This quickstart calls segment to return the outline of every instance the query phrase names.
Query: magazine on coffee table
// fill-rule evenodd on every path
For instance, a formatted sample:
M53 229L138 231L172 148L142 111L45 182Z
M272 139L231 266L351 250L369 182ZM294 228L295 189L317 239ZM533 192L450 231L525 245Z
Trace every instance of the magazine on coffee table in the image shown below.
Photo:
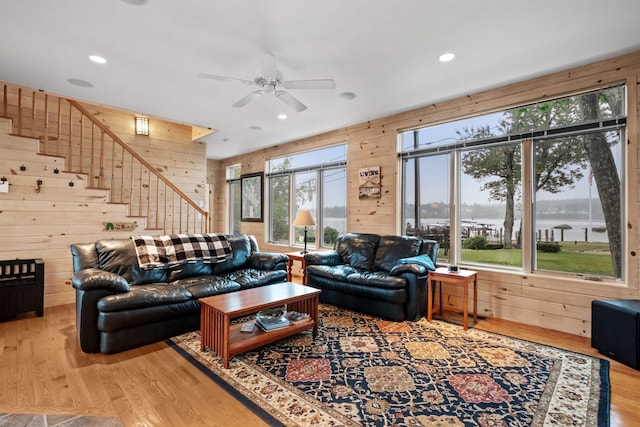
M283 328L291 325L291 322L283 316L279 318L265 321L258 317L256 319L256 324L265 331L271 331L277 329Z

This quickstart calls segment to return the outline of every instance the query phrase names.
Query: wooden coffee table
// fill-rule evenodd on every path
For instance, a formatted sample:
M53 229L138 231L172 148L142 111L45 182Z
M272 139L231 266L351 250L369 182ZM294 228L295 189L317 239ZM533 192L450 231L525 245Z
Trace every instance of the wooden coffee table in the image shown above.
M280 283L203 298L199 300L201 307L201 351L208 349L221 356L224 368L229 368L229 359L233 356L265 345L296 334L304 330L313 328L313 334L318 335L318 296L321 290L289 282ZM309 314L308 318L295 322L286 327L268 332L262 330L256 325L253 332L240 332L241 323L231 324L232 319L252 314L264 309L286 305L288 311L295 311Z

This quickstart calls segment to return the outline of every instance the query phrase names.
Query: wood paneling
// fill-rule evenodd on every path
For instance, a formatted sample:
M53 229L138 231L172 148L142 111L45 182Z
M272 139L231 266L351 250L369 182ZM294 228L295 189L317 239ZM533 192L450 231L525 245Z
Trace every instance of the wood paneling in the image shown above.
M262 171L267 159L338 143L348 143L348 211L347 230L351 232L370 232L384 234L398 234L401 228L400 224L399 163L397 159L397 135L399 131L446 122L543 100L586 91L618 83L627 83L628 99L626 170L628 234L626 240L626 280L614 283L592 282L576 276L563 277L537 273L525 276L511 272L486 270L479 273L479 313L585 336L590 334L590 301L594 299L627 298L640 298L638 262L639 231L638 214L640 207L640 152L638 147L640 104L640 96L637 85L640 80L640 51L618 57L450 100L329 132L220 161L216 167L222 169L231 164L242 164L242 173ZM380 165L382 176L382 198L375 200L358 200L358 168ZM268 244L264 224L242 223L242 231L256 235L263 250L290 251L294 248ZM226 187L221 179L217 186L221 194L215 194L221 205L227 206ZM454 291L447 300L453 307L461 307L460 297ZM214 229L225 229L224 215L217 215Z
M150 225L138 214L146 200L135 200L130 211L127 204L108 203L109 190L116 195L123 191L139 194L140 186L150 186L155 190L156 181L149 181L145 172L140 180L140 172L135 170L131 189L117 187L110 190L86 187L89 180L86 173L66 173L65 158L38 154L46 144L39 139L10 135L15 128L8 119L0 118L0 176L6 176L11 184L9 193L0 193L0 259L27 258L39 257L45 259L45 307L74 302L75 294L71 286L72 268L70 245L74 243L85 243L107 238L128 237L135 233L160 234L161 230L155 229L155 218L152 214ZM205 144L191 142L191 128L184 125L151 119L151 137L133 136L134 114L104 107L89 106L90 111L116 134L141 154L148 162L171 179L175 186L205 207L207 202ZM104 222L138 223L134 231L104 231ZM44 118L44 101L36 103L36 118ZM52 138L57 138L57 128L50 122L47 133ZM158 197L163 199L166 188L159 186ZM170 205L175 205L175 216L181 210L180 206L170 200ZM35 192L38 178L43 182L39 192ZM18 89L10 85L16 96ZM79 162L79 157L75 156L73 162ZM169 208L169 219L174 215ZM68 131L61 128L61 135ZM26 167L25 171L20 170L21 165ZM128 158L123 164L131 163Z

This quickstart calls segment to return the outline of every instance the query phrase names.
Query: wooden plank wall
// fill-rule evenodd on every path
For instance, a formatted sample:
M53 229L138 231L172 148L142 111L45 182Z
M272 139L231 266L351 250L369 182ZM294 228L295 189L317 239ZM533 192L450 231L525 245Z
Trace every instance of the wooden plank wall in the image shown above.
M106 238L124 237L145 232L145 220L129 213L126 205L108 203L108 190L86 189L87 175L65 173L65 160L61 157L38 155L38 147L43 145L36 139L9 135L16 129L9 120L0 118L0 176L6 176L11 182L10 193L0 193L0 259L29 258L39 257L45 260L45 307L74 302L75 295L71 286L72 266L69 246L74 243L89 242ZM134 130L134 113L113 108L83 103L87 108L117 135L172 181L176 186L206 209L208 198L206 180L206 147L204 143L192 142L192 127L150 117L150 136L136 136ZM133 232L104 232L104 222L135 222L140 226ZM39 103L36 109L36 117L44 118L43 103ZM39 193L34 192L37 178L44 182ZM18 168L22 163L27 167L24 172ZM148 230L148 234L158 234L158 230ZM8 109L16 109L15 103L10 103ZM24 120L30 120L31 110ZM69 181L74 181L74 187L69 187ZM52 173L57 167L59 174Z
M574 277L535 273L528 275L489 269L479 271L479 313L484 316L493 316L584 336L590 336L591 315L590 304L593 299L640 298L637 255L639 238L638 226L640 175L638 167L640 153L638 146L640 107L638 84L640 77L640 51L595 63L451 100L384 118L224 160L208 161L210 166L221 172L229 165L241 163L243 174L263 171L266 159L342 142L348 143L348 211L347 230L353 232L371 232L385 234L399 234L400 227L399 163L397 159L397 136L400 131L454 120L618 83L626 83L628 88L628 109L626 175L628 232L626 238L626 280L619 282L593 282ZM377 200L358 200L358 168L380 165L382 177L382 197ZM264 223L242 223L242 231L256 235L262 250L288 251L295 249L269 244L266 240ZM456 289L445 289L444 303L453 307L461 307L461 292ZM228 206L223 174L218 173L218 206ZM225 213L219 211L213 220L214 230L227 230L227 219Z

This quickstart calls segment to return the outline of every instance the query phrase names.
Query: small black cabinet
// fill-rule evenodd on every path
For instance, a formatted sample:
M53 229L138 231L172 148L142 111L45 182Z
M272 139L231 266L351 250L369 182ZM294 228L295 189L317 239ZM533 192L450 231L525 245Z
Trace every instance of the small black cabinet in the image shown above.
M14 317L16 314L26 312L35 311L38 317L43 316L44 292L44 261L41 259L17 259L15 260L0 260L0 319L3 320Z
M592 328L591 345L601 353L633 368L640 369L640 300L593 300L592 305Z

